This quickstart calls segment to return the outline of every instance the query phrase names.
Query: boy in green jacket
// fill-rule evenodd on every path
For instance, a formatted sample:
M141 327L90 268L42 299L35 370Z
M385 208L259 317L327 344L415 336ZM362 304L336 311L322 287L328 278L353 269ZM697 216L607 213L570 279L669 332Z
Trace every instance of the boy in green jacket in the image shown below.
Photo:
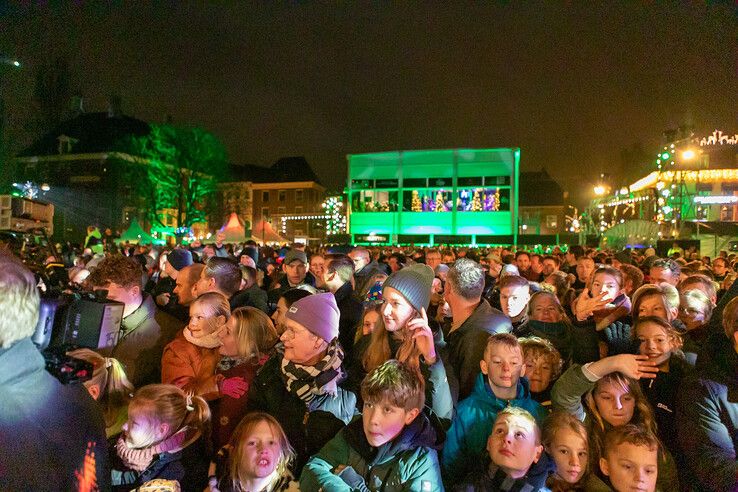
M301 490L344 491L373 491L382 490L388 492L406 490L429 492L443 491L437 451L442 440L442 431L435 428L421 410L424 406L425 395L424 382L421 376L395 360L389 360L374 370L362 381L361 392L364 403L362 417L356 419L343 429L314 456L310 459L304 468L300 480Z

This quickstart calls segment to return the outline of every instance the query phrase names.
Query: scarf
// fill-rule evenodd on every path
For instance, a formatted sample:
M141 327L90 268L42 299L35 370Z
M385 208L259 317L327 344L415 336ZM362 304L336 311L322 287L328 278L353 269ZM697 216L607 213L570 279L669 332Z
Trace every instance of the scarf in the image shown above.
M122 432L116 444L116 450L118 455L126 467L140 473L147 469L157 455L166 452L175 453L185 448L200 437L200 432L188 427L184 427L174 434L157 444L144 448L131 448L126 441L127 432Z
M614 322L630 314L632 308L630 300L625 294L621 294L616 298L606 308L599 310L593 312L593 317L596 324L596 330L601 331L603 330Z
M250 357L244 357L236 356L238 357L223 356L219 361L216 367L216 371L224 372L229 370L234 367L245 363L251 359Z
M210 349L220 347L222 344L218 336L220 329L208 335L198 338L194 338L189 328L185 327L183 331L184 338L189 342L198 347Z
M314 365L306 366L289 361L282 357L281 366L281 375L287 389L291 393L307 404L318 395L329 394L333 396L337 395L337 384L345 376L341 366L345 354L335 338L328 346L326 355ZM278 348L283 354L283 345Z

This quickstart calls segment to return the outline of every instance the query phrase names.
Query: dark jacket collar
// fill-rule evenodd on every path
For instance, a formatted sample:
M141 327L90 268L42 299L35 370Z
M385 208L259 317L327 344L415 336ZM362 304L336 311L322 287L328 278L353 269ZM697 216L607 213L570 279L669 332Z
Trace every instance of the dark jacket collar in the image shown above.
M134 330L148 319L154 317L156 313L156 310L153 298L149 294L144 294L141 305L133 312L124 318L122 322L122 328L125 334Z
M334 294L337 304L342 302L345 298L351 298L353 291L352 286L350 282L345 282Z
M512 328L510 321L502 312L493 308L486 299L482 299L471 314L454 332L461 333L483 327L496 330L501 325L508 325L505 331L509 332Z

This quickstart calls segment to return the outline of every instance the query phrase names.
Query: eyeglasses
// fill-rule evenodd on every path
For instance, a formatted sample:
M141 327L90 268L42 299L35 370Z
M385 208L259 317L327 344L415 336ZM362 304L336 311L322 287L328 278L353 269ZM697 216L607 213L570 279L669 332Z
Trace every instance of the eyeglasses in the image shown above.
M286 328L283 334L287 340L292 340L296 338L298 334L308 332L308 330L299 329L297 330L291 327L286 327Z

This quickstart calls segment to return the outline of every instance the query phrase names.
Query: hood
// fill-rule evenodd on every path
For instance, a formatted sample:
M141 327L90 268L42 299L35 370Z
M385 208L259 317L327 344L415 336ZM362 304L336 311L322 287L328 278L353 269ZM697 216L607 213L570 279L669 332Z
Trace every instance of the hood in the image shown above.
M491 405L506 407L508 403L508 400L498 398L493 392L490 386L486 375L480 372L477 376L474 388L471 395ZM524 399L530 399L531 395L527 378L521 377L518 382L516 396L512 401Z
M427 447L439 450L443 447L445 435L440 422L437 418L429 418L425 412L420 412L418 416L409 424L405 426L399 435L391 441L377 448L370 446L364 433L362 417L357 418L346 427L346 439L350 446L355 450L369 463L376 465L387 461L404 451L421 447Z

